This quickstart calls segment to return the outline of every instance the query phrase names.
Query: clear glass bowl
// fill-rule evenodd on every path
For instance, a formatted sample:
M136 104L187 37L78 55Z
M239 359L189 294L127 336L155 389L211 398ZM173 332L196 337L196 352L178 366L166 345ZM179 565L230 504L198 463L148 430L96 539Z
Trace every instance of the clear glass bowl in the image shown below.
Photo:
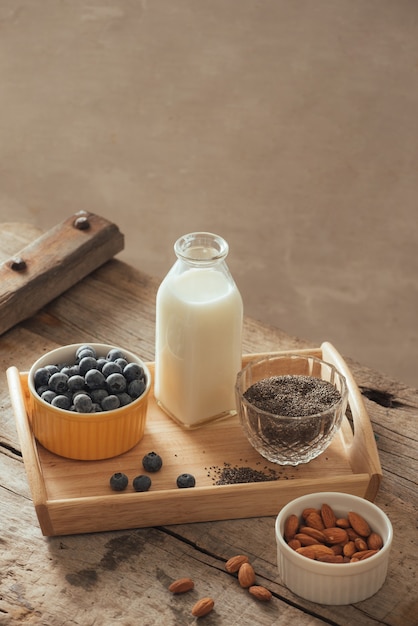
M283 465L296 465L311 461L326 449L339 428L347 406L348 390L344 376L332 365L313 356L288 354L290 355L271 355L249 362L238 374L235 387L237 410L244 431L250 443L262 456L270 461ZM326 409L306 414L307 407L317 407L319 399L315 394L320 393L324 385L316 381L309 381L315 389L298 398L287 396L286 405L293 404L292 416L287 415L290 411L282 409L279 413L261 408L245 397L246 391L256 383L275 377L308 377L329 382L339 393L332 392L336 397ZM281 393L285 395L286 385ZM301 409L298 414L298 402ZM298 378L295 383L302 381Z

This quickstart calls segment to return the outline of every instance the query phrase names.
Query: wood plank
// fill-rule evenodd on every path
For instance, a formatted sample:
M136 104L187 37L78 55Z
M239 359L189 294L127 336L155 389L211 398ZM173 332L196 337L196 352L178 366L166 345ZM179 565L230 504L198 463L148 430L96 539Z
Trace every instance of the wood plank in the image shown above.
M123 236L116 225L96 215L83 211L70 217L39 237L0 265L0 335L13 326L32 315L47 303L62 293L123 249ZM83 228L76 228L81 219Z

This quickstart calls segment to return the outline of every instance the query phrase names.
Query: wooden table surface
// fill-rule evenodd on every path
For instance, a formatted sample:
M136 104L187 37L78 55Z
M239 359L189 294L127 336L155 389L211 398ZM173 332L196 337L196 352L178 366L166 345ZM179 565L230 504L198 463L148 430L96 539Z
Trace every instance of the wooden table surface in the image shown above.
M42 535L35 512L24 466L6 379L6 369L12 365L24 372L41 353L64 344L78 342L101 342L122 345L152 361L154 356L155 296L159 281L115 259L102 266L28 320L14 327L0 337L0 506L1 510L0 557L0 624L63 625L185 625L197 622L190 612L193 602L204 595L215 598L215 611L199 621L212 625L304 625L339 624L410 626L418 624L416 528L418 516L417 487L417 427L418 391L346 359L364 398L376 437L384 477L375 502L388 514L394 527L394 539L387 580L381 590L370 599L350 606L323 606L300 599L283 586L277 572L273 516L46 538ZM245 319L243 353L302 348L315 346L251 319ZM234 577L225 571L225 561L232 555L246 553L255 569L258 583L269 588L274 597L270 603L259 603L240 587ZM29 225L0 225L0 262L6 260L40 233ZM187 596L173 596L166 588L177 576L192 576L196 588Z

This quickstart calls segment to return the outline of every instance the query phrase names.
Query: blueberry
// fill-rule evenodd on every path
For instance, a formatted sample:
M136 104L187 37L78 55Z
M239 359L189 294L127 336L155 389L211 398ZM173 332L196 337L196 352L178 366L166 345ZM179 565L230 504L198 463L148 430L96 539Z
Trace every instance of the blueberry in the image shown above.
M36 388L43 386L48 384L49 379L51 375L49 371L46 367L43 367L36 370L34 376L34 383Z
M102 368L102 372L103 374L106 378L110 375L114 373L118 373L120 374L122 373L122 369L120 367L116 362L112 361L106 361Z
M68 376L60 372L52 374L49 380L49 387L54 391L60 394L68 390Z
M57 395L51 400L51 405L57 408L67 410L71 407L71 402L67 395Z
M146 386L145 382L143 380L139 380L135 379L128 384L128 392L130 396L134 399L138 398L144 393Z
M91 345L85 344L81 346L76 350L76 360L80 360L85 357L88 356L96 358L96 351Z
M179 488L190 488L195 486L196 482L194 476L188 473L183 473L177 477L177 481L176 481L178 489Z
M87 394L83 393L77 393L74 398L74 406L76 411L80 413L90 413L92 409L93 403L91 399Z
M127 382L123 374L114 373L106 378L106 386L110 393L120 393L124 392L127 386Z
M97 359L97 369L100 371L102 371L103 367L107 362L107 361L104 357L100 357L98 358Z
M112 348L108 353L106 358L110 361L114 361L119 358L125 358L123 353L119 349L115 348Z
M38 394L38 395L42 396L42 394L46 391L50 391L49 385L40 385L36 390Z
M106 389L93 389L95 390L91 390L89 394L93 402L96 403L101 404L102 400L109 395Z
M98 403L93 403L92 407L92 411L90 412L94 413L98 412L102 412L103 410L100 404Z
M144 376L144 369L138 364L133 362L127 364L123 370L123 374L128 382L130 382L136 379L142 379Z
M41 398L45 401L49 403L51 403L53 399L54 398L55 398L57 394L53 391L48 389L49 390L45 390L41 395Z
M133 486L135 491L138 492L143 492L148 491L151 485L151 480L149 476L145 475L138 475L140 476L136 476L133 480Z
M160 470L162 466L163 462L161 456L156 453L152 451L145 455L142 460L142 464L145 470L149 472L156 472Z
M79 375L74 375L69 377L67 382L68 388L70 391L74 392L84 390L85 386L85 382L84 377L83 377Z
M49 372L51 376L54 374L59 372L60 370L60 368L56 365L47 365L46 368Z
M131 403L132 402L132 398L131 397L128 393L124 392L121 393L117 394L116 394L120 402L120 406L125 406Z
M97 369L91 369L86 372L85 377L85 382L89 389L97 389L104 388L105 384L105 377L102 372Z
M118 472L112 475L110 479L110 486L112 490L117 491L123 491L127 487L129 480L128 482L128 478L124 473Z
M119 398L115 395L109 395L105 397L101 401L100 405L104 411L114 410L120 407L120 403Z
M128 364L128 361L124 358L117 358L114 362L121 368L121 372Z
M80 375L84 376L89 369L97 369L97 359L91 356L87 356L80 360L79 366L80 370Z

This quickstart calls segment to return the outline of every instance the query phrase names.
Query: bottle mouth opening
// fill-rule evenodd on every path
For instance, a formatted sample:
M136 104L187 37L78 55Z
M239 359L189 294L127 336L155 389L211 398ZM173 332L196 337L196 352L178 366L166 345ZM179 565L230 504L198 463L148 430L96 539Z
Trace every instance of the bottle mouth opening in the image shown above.
M174 249L177 257L190 263L195 262L199 264L212 264L223 259L227 256L229 249L227 242L221 237L215 234L204 232L195 232L184 235L175 242Z

